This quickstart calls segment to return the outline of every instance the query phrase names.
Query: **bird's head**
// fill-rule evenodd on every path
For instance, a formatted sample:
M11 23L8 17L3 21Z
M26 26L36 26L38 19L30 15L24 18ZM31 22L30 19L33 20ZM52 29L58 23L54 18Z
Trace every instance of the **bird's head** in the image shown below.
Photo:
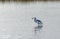
M36 19L36 17L31 18L34 19Z

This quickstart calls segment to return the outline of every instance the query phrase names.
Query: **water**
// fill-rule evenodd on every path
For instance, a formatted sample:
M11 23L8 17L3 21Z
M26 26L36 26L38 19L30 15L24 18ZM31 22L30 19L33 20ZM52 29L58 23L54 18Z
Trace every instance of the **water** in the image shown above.
M25 3L21 4L23 3L8 3L2 4L1 2L0 7L0 39L60 39L60 3L58 2L53 2L55 3L51 2L44 2L46 3L42 2L36 2L32 3L27 3L29 4ZM42 27L41 31L37 31L36 35L34 32L34 27L35 27L38 25L35 23L34 22L32 19L32 17L36 17L42 21L43 23L43 29Z

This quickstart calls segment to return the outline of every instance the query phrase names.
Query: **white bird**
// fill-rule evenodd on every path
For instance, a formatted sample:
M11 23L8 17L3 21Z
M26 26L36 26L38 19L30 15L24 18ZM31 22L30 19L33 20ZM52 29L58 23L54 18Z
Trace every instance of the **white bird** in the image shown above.
M37 26L42 26L42 24L43 24L41 20L36 19L36 17L31 18L35 20L33 21L39 25Z

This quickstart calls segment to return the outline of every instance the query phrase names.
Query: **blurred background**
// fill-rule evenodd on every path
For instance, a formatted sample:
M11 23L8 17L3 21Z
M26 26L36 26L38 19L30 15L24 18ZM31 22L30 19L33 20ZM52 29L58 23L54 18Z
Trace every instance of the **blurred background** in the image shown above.
M60 0L0 0L0 1L4 2L8 1L9 2L13 1L16 2L27 2L38 1L45 1L43 2L48 1L60 1Z

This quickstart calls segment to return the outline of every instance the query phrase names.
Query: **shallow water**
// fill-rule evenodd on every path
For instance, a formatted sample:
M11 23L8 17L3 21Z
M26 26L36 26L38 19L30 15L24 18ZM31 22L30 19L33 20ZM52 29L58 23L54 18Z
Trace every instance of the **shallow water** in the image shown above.
M0 6L0 39L60 39L60 3L58 2L53 2L55 3L51 2L44 2L46 3L42 2L34 2L30 3L26 4L28 3L24 4L20 3L6 3L2 4L1 2ZM34 27L35 27L38 25L35 23L34 22L32 19L32 17L37 17L37 19L40 19L43 23L43 29L42 27L41 31L37 31L36 35L34 32Z

